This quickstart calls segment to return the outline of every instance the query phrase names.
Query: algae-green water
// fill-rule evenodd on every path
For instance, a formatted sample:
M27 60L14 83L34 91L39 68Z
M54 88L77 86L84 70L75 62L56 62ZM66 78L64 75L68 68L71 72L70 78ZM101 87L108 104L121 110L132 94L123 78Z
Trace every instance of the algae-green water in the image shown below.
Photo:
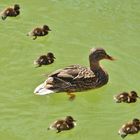
M140 58L139 60L140 52L140 17L140 1L138 0L28 0L1 0L0 5L0 11L7 7L16 3L20 4L21 10L21 14L14 18L8 18L4 21L0 20L0 105L0 139L3 140L95 140L119 140L122 138L117 134L119 128L125 123L132 120L134 118L140 118L140 100L133 104L116 104L113 100L113 96L123 91L127 91L136 90L140 96L140 88L139 84L140 76ZM46 79L45 74L48 74L60 68L73 64L80 64L84 66L89 66L88 58L89 50L94 47L103 47L107 52L107 53L116 58L116 61L108 61L104 60L100 63L109 74L109 81L107 85L99 89L76 93L76 99L73 101L68 101L68 97L65 93L55 94L48 96L35 96L33 92L35 88ZM57 134L55 131L47 131L48 126L54 121L68 115L73 116L77 121L77 125L74 129ZM56 59L54 63L50 65L37 68L33 65L33 61L41 54L45 54L48 52L54 52ZM41 25L46 24L53 30L47 36L38 38L34 40L26 35L29 31L35 27L43 26ZM136 140L140 139L140 133L134 135L130 135L125 138L127 140Z

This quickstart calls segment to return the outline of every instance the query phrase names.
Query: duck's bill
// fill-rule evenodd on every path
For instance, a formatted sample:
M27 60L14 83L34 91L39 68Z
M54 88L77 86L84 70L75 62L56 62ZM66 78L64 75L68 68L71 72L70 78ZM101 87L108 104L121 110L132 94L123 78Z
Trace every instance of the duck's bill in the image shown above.
M45 95L49 94L54 93L54 91L46 88L45 89L45 85L47 84L43 83L41 84L35 88L34 93L36 95Z
M106 55L106 59L111 60L111 61L116 60L114 58L109 55Z

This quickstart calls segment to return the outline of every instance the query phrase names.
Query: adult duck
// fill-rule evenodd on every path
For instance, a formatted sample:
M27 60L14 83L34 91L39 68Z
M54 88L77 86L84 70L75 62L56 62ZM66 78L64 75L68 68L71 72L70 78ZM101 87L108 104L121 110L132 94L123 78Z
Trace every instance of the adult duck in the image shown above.
M49 75L46 81L37 87L34 91L35 94L38 95L42 95L49 94L57 92L67 92L70 97L69 99L74 99L75 97L75 95L71 93L74 92L78 92L86 90L98 88L103 86L106 84L107 84L109 78L107 72L101 67L99 62L103 59L114 60L111 56L107 54L105 50L102 48L93 48L90 53L89 56L89 58L90 68L85 67L78 65L72 65L67 67L63 69L58 70Z
M0 15L1 15L2 20L4 20L8 17L15 17L19 15L20 13L20 6L17 4L16 3L13 7L9 7L2 11Z

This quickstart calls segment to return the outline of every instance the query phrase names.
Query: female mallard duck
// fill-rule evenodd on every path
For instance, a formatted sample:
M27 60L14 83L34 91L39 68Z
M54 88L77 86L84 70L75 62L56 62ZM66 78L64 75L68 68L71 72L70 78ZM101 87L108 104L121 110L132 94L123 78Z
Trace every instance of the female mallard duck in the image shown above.
M55 58L53 53L49 52L49 53L46 54L48 55L42 55L33 63L36 65L38 66L36 67L41 67L43 65L48 65L53 63L55 61L53 60L57 58Z
M137 98L140 98L135 91L131 91L130 93L124 92L120 93L119 95L115 95L114 98L114 99L116 102L117 103L125 102L126 103L133 103L137 101Z
M53 124L52 123L48 129L49 130L57 130L57 134L58 133L65 130L69 130L73 128L74 128L74 127L76 124L74 119L72 118L74 117L68 116L63 120L63 119L55 121Z
M20 10L19 12L20 8L21 7L17 4L16 3L13 7L9 7L4 10L1 12L1 16L2 20L5 20L8 16L11 17L15 17L20 14Z
M124 138L129 134L135 134L139 132L140 130L140 120L136 118L131 121L133 122L129 122L125 124L119 129L118 134L123 138Z
M51 31L49 27L50 26L45 25L44 24L42 28L39 27L35 28L26 35L29 36L34 36L33 40L34 40L39 36L44 36L48 34L49 32L50 31Z
M71 93L73 92L77 92L85 90L98 88L103 86L103 85L107 84L108 80L108 76L107 72L105 72L101 66L100 67L99 61L103 59L114 60L112 57L107 54L103 48L98 48L94 49L95 48L91 49L91 54L90 52L89 58L90 68L88 68L78 65L72 65L67 67L63 69L58 70L48 76L47 80L36 88L34 91L35 94L40 95L50 94L56 92L67 92L70 97L69 99L74 99L75 95Z

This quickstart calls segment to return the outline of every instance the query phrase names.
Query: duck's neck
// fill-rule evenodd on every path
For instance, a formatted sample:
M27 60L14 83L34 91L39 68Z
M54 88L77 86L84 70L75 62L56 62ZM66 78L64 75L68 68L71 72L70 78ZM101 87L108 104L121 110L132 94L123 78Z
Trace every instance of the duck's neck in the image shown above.
M93 58L90 62L90 68L93 72L94 73L96 78L98 79L96 85L97 83L98 87L100 87L104 85L108 82L108 75L101 66L100 67L99 61L95 60L93 62Z
M99 61L92 61L94 60L90 61L90 68L93 72L94 71L102 70L101 65L100 67Z
M74 123L72 122L66 121L69 127L72 128L74 127Z

